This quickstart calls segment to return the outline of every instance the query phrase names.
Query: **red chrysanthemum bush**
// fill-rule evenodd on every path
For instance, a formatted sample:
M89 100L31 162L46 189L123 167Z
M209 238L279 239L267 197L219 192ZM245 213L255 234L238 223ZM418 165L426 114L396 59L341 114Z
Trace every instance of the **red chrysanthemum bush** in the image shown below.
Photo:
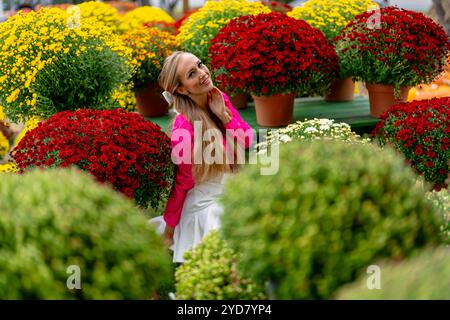
M335 47L341 63L341 76L346 77L351 76L356 80L371 83L389 85L393 85L398 94L401 86L415 86L424 82L429 83L442 72L446 64L446 59L450 50L450 40L443 27L421 13L392 7L387 7L379 10L366 12L359 15L344 28L339 36L334 39Z
M372 133L378 143L382 146L388 144L392 145L398 150L403 153L407 160L419 174L424 176L425 180L432 183L437 187L445 186L445 181L449 172L450 156L450 97L444 98L409 102L397 105L381 115L380 120Z
M94 175L98 181L110 183L114 188L130 198L134 198L138 205L145 207L150 206L156 208L169 194L174 175L174 166L171 160L171 151L170 138L156 125L143 119L139 114L126 112L120 109L100 111L96 110L80 109L81 110L59 112L25 135L13 152L13 157L21 171L37 167L43 168L76 166Z
M302 20L298 20L277 12L253 16L243 16L233 19L223 28L211 42L210 52L212 72L216 75L215 80L221 88L228 92L246 91L258 96L265 96L288 93L309 94L322 94L328 89L330 81L336 77L338 70L338 61L336 53L320 30L312 27Z

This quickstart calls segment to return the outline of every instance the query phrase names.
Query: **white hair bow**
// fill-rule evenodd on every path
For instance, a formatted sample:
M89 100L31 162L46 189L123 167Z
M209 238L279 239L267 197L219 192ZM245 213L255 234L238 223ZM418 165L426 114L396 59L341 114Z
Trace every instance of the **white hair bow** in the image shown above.
M166 91L165 90L162 94L169 105L173 103L174 98L173 96L170 92Z

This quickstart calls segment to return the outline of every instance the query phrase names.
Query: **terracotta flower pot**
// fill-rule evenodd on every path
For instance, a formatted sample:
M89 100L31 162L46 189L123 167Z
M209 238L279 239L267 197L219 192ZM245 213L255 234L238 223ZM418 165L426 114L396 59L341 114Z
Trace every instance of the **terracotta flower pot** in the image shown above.
M355 85L350 77L343 79L336 79L332 84L330 88L330 92L325 97L325 101L332 102L337 102L350 101L354 99L354 93Z
M146 87L135 92L137 107L138 112L145 117L157 117L164 116L168 111L168 104L162 95L163 90L158 84L154 83L150 83Z
M6 139L10 140L13 134L13 131L10 124L4 120L0 119L0 132L4 135Z
M247 93L242 92L235 95L227 94L228 95L233 106L234 107L237 109L242 109L247 108L248 104L250 100L250 95Z
M265 127L274 127L285 126L291 123L293 118L293 110L295 95L294 93L281 95L281 94L269 96L256 96L252 94L252 97L255 103L256 118L258 125Z
M382 113L386 111L391 107L397 104L407 101L408 93L411 87L401 87L401 96L398 100L394 95L394 89L392 85L366 84L369 94L369 98L371 115L375 117L379 117Z

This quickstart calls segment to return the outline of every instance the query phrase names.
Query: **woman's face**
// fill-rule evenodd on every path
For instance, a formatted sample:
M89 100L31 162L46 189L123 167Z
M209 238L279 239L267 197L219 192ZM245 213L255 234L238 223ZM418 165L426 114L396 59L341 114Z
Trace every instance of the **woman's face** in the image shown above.
M196 95L208 93L214 86L212 82L208 68L195 56L191 54L183 54L180 58L177 72L181 83L177 90L179 93L187 95Z

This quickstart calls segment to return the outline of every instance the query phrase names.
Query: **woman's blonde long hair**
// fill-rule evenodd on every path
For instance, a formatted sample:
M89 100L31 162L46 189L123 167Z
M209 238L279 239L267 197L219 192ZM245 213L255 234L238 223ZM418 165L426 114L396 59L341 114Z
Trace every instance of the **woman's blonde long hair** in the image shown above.
M202 138L207 130L212 129L219 129L225 138L225 129L222 123L212 112L208 112L197 106L193 100L186 95L180 94L175 90L181 83L177 73L177 69L181 55L190 53L180 51L176 51L166 58L158 80L161 87L172 94L173 98L173 106L175 110L183 115L193 126L196 121L201 121L202 125ZM223 156L224 163L207 163L203 157L203 151L212 142L202 140L201 146L194 142L193 159L203 159L199 165L192 160L193 176L194 180L198 183L215 178L220 178L223 174L234 170L235 166L226 163L226 151L222 143L217 144L218 148L214 149L214 153L217 152ZM227 141L227 145L234 147L233 141Z

